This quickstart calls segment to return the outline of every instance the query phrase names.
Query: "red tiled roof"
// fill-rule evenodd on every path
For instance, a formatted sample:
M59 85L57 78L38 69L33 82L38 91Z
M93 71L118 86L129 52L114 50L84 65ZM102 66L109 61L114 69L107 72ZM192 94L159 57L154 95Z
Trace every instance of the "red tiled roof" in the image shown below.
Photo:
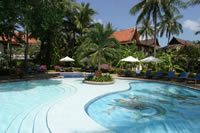
M120 44L123 44L132 43L135 36L136 41L140 42L139 41L139 36L137 35L138 33L137 32L137 28L138 27L119 31L113 33L113 34L109 37L114 38L120 42Z
M40 41L34 38L29 38L28 42L30 43L28 44L34 44L40 42ZM21 44L20 43L20 42L17 38L13 37L12 39L11 37L11 43L17 45ZM3 40L3 39L0 35L0 41L6 41L7 41L6 37L5 40ZM20 36L19 32L15 32L16 36L20 37ZM22 33L21 38L23 40L24 40L24 36ZM29 35L30 35L30 34L29 33Z

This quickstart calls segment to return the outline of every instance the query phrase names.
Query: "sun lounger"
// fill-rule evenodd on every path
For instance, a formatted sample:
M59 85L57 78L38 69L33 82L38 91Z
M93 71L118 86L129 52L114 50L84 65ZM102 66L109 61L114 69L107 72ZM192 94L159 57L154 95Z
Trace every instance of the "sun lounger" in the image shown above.
M151 70L147 70L144 76L144 78L147 77L147 78L151 78Z
M189 72L182 72L180 76L178 77L176 77L176 79L180 79L183 80L187 79L187 78L189 74Z
M171 71L169 71L167 76L164 77L168 79L173 79L175 74L175 72Z
M154 76L154 78L161 78L163 74L163 71L157 71Z
M136 72L131 75L136 76L137 76L141 74L141 70L136 70Z
M28 71L30 74L34 72L30 66L28 69Z
M196 73L196 76L193 78L188 78L188 81L195 81L195 85L199 79L200 81L200 73Z

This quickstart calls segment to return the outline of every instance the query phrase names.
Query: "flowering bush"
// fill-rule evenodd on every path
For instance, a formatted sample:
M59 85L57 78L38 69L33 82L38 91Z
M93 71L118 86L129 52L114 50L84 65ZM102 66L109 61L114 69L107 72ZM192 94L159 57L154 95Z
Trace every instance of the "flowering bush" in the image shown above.
M124 73L125 71L126 70L122 68L118 68L117 73L120 74Z
M46 65L41 65L40 68L41 69L45 71L47 70Z
M101 67L103 69L109 69L111 67L107 64L102 64Z
M57 65L53 68L57 71L59 71L61 67Z

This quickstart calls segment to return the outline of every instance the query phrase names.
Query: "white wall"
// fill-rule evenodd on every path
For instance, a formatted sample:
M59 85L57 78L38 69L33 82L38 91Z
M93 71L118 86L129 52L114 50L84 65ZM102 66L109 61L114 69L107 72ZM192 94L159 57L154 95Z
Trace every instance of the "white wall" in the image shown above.
M0 54L3 53L4 53L4 48L3 44L0 44Z

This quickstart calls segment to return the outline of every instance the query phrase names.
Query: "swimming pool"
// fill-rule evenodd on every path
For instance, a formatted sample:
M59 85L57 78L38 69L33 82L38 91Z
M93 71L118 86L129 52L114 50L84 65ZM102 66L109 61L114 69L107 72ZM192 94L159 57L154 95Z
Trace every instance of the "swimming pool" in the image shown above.
M49 113L56 103L63 99L73 95L76 93L76 88L67 84L65 84L60 80L38 80L34 81L13 82L9 83L1 83L0 86L0 133L51 133L51 128L49 125L49 116L48 118Z
M184 87L169 84L150 82L136 81L129 83L130 87L129 91L123 91L115 93L108 94L90 101L86 107L86 111L89 116L98 123L103 126L115 132L120 133L200 133L200 91L194 90ZM124 84L119 84L118 87L119 87Z
M60 73L56 75L61 76L63 76L65 78L84 78L84 75L82 73L78 72L72 73L74 72L69 72L71 73ZM87 77L87 76L92 74L86 73L85 77Z

